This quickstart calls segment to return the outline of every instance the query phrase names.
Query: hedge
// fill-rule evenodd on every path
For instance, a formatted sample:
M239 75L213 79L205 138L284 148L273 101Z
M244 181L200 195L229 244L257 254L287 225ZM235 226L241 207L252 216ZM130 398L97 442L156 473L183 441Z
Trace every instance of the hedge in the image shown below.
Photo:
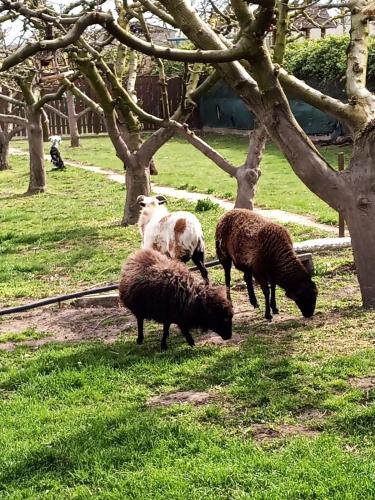
M329 36L325 38L317 40L306 40L302 42L295 42L287 46L285 54L284 65L285 69L290 73L301 79L317 78L326 81L336 81L344 78L346 67L346 52L349 42L349 36ZM375 77L375 40L370 38L369 43L368 77Z

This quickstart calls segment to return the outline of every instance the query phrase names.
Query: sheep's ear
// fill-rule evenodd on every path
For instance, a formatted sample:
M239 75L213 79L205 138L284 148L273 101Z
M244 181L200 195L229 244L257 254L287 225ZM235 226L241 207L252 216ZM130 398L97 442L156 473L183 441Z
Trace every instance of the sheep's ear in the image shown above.
M140 206L145 207L146 205L144 201L144 195L139 195L137 198L137 202Z
M160 205L165 203L166 205L167 201L166 198L162 195L157 195L156 198L158 200L158 204Z

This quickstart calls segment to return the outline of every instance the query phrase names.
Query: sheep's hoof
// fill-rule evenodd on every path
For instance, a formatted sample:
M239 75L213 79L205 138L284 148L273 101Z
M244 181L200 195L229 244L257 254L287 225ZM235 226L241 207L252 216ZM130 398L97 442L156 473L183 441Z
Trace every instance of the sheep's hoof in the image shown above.
M136 341L138 345L142 345L143 343L143 339L137 338L137 341Z
M167 351L168 347L166 343L161 343L161 352L163 352Z
M276 315L274 314L279 314L279 310L276 308L272 310L273 314Z
M265 319L270 322L272 321L272 315L265 315Z

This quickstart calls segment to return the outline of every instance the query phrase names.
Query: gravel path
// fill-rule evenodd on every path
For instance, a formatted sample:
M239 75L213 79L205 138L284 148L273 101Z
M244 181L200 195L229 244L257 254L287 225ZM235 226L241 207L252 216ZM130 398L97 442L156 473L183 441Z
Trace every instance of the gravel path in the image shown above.
M293 223L309 227L313 227L329 234L332 236L338 233L338 229L334 226L317 222L311 217L297 214L281 210L276 210L255 208L254 212L281 223ZM234 205L233 202L224 200L209 194L200 193L177 189L172 187L162 186L152 182L152 189L154 193L173 197L179 199L183 199L188 201L195 202L199 200L208 198L226 210L232 209ZM88 165L69 160L64 161L66 165L81 169L106 176L109 180L123 184L125 181L125 176L116 172L93 165ZM26 155L26 153L16 148L10 148L10 154L19 155ZM46 160L49 160L49 156L46 154Z

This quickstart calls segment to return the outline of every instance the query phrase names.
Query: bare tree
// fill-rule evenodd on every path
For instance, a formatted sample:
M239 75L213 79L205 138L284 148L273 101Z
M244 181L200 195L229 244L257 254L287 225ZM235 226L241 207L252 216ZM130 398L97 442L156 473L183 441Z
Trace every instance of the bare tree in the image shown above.
M266 35L276 21L275 14L275 0L258 0L254 2L255 10L242 0L231 0L231 6L240 28L239 36L234 42L226 41L200 17L187 0L162 0L152 3L153 15L158 15L162 19L171 19L198 48L193 50L183 50L160 46L140 39L122 29L109 13L93 12L61 20L67 28L66 34L54 40L37 42L23 47L4 60L1 69L6 70L38 51L67 46L77 40L89 25L99 24L123 44L156 57L189 62L211 62L222 77L238 94L264 125L272 140L280 147L296 174L314 193L343 214L349 228L362 296L363 305L375 308L375 268L372 264L375 260L375 179L374 174L375 150L375 97L366 87L368 48L368 23L375 15L375 10L370 0L351 0L348 4L351 20L350 40L347 51L346 90L348 101L344 103L321 93L292 76L273 63L264 41ZM351 130L353 138L353 151L349 166L343 173L336 172L320 154L298 124L292 114L283 89L291 91L299 98L341 121ZM48 20L50 14L43 12L32 12L40 19ZM5 1L5 11L22 10ZM138 0L145 8L149 2Z
M9 149L10 143L14 136L25 128L27 124L27 120L17 114L13 115L13 110L16 113L21 106L24 104L15 98L15 92L3 85L1 91L5 91L7 93L5 94L0 93L0 98L5 108L5 113L0 113L0 170L6 170L10 168L9 161Z

